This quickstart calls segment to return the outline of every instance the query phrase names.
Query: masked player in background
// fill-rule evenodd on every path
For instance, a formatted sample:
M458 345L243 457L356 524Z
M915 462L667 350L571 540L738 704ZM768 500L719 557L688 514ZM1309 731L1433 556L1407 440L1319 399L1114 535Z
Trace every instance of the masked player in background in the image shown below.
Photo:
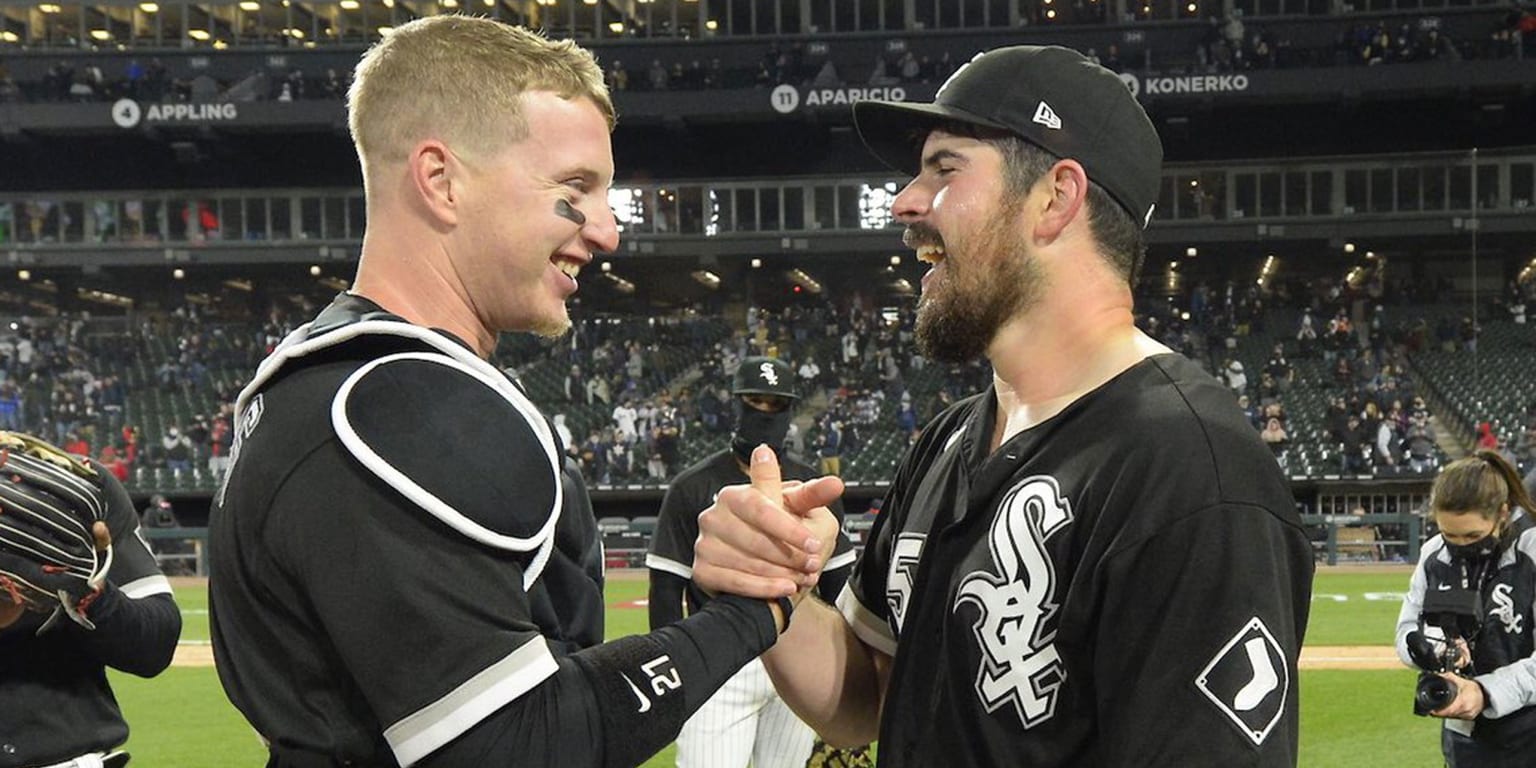
M697 514L711 504L722 487L747 482L751 453L759 445L768 445L778 454L783 480L809 480L818 476L813 468L786 455L783 449L797 399L791 366L775 358L748 357L736 368L732 383L734 429L730 448L716 452L682 471L672 480L664 498L646 561L650 574L649 614L652 630L669 625L701 609L710 597L691 583L694 542L698 535ZM677 766L685 768L802 768L811 754L816 735L780 700L760 661L754 660L735 675L688 720L677 740ZM855 556L848 538L840 532L835 550L816 589L826 600L836 599ZM842 520L841 502L832 505L833 513Z

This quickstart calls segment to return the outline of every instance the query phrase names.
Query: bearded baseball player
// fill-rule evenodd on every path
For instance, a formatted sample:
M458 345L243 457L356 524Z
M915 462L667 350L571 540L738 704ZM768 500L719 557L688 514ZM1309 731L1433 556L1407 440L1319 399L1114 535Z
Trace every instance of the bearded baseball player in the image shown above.
M108 682L107 667L143 677L153 677L170 665L182 624L169 584L139 532L139 519L127 491L105 468L26 435L0 431L0 768L117 768L128 763L128 754L120 749L130 732Z
M752 450L761 444L770 447L778 458L783 480L805 481L819 476L811 467L784 454L783 448L797 398L792 368L780 359L749 356L736 368L731 388L734 425L731 447L711 455L682 471L669 485L645 562L650 572L649 613L652 630L676 623L685 615L698 612L710 597L691 584L694 542L698 534L697 516L723 487L748 481ZM780 700L760 662L754 660L737 673L688 720L677 739L677 766L684 768L803 768L812 752L816 735ZM840 592L855 557L850 541L839 531L836 548L822 573L816 592L830 601ZM839 521L843 516L840 502L831 507Z
M1133 324L1132 291L1160 181L1161 143L1142 108L1117 76L1065 48L1018 46L984 52L949 78L932 104L860 102L854 112L858 131L878 158L914 176L892 203L908 244L928 264L915 334L925 355L949 362L986 356L995 368L993 386L938 415L899 466L868 545L835 608L807 599L792 627L762 659L783 698L828 741L854 745L878 736L883 766L1295 766L1298 734L1297 659L1308 616L1313 557L1284 477L1227 390L1191 362L1144 335ZM803 507L735 486L701 515L693 577L703 589L767 596L784 595L810 566L762 541L801 541Z

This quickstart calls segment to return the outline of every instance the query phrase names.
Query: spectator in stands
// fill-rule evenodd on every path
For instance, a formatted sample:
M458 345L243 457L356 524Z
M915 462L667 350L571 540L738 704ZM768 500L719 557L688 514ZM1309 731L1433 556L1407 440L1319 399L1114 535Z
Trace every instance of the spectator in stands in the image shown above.
M1387 468L1394 468L1399 464L1397 451L1404 437L1398 430L1395 421L1390 418L1383 418L1378 422L1373 442L1373 462L1378 471Z
M1480 451L1497 451L1500 446L1500 441L1493 431L1492 424L1487 421L1482 421L1477 424L1476 435L1476 449Z
M1304 358L1310 358L1314 353L1317 343L1317 333L1310 309L1303 311L1296 336L1299 347L1299 355Z
M1289 443L1289 436L1279 418L1269 418L1265 424L1264 429L1260 431L1260 438L1278 457Z
M1431 471L1435 468L1436 450L1436 437L1433 429L1429 424L1426 415L1416 413L1410 416L1410 424L1405 434L1402 447L1406 465L1412 472L1421 473Z
M1365 436L1360 417L1352 413L1347 418L1345 428L1338 433L1341 468L1346 474L1361 474L1369 471L1370 465L1371 447Z
M1252 424L1257 429L1263 429L1263 421L1261 417L1260 409L1252 403L1250 396L1246 393L1238 394L1238 407L1243 413L1247 421Z
M1249 384L1242 363L1236 360L1232 360L1226 365L1224 374L1228 388L1232 390L1235 395L1245 393Z
M586 398L586 384L580 364L573 364L564 380L563 390L566 400L570 402L577 402Z
M825 475L841 475L841 460L843 436L843 423L829 419L823 421L819 433L813 441L813 446L819 460L821 473Z
M167 468L179 475L191 470L192 448L189 439L181 433L179 425L170 425L162 438L161 446Z

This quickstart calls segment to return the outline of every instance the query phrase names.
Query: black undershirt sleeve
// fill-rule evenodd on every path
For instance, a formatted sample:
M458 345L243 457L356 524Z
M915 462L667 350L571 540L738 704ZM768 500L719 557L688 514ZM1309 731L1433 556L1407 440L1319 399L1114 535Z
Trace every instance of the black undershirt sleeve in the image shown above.
M97 629L88 631L71 623L64 630L77 634L80 647L104 665L142 677L152 677L164 670L171 662L181 629L181 614L170 595L158 594L134 600L122 593L116 586L108 583L91 607L90 616Z
M653 569L650 572L650 583L648 597L649 626L653 630L675 623L683 619L683 596L688 582L680 576L664 571Z
M557 673L415 765L429 768L468 766L547 766L551 768L631 768L643 762L677 737L685 720L734 673L773 644L777 630L766 602L733 596L722 596L681 622L647 634L620 638L560 659Z

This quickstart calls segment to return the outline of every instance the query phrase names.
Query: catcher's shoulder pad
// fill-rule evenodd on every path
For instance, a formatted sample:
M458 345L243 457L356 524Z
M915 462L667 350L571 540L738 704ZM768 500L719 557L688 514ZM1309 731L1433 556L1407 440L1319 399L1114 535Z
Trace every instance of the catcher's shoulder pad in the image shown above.
M360 463L402 495L465 536L492 547L521 553L546 548L562 505L559 456L551 429L531 401L490 365L425 351L392 354L369 362L352 374L339 388L331 408L332 425L342 443Z

